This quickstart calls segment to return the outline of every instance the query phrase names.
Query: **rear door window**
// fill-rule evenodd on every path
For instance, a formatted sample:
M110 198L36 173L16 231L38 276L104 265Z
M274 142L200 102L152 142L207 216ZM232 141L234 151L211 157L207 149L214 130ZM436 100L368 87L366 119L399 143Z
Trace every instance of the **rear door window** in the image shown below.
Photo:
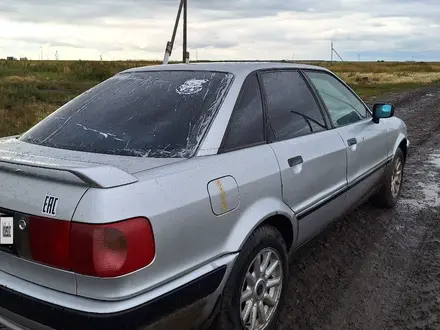
M20 140L45 146L87 152L132 156L164 158L175 157L191 157L197 148L226 93L233 75L229 73L204 71L145 71L119 74L103 82L69 102L21 136Z
M298 71L275 71L265 72L261 74L267 105L267 112L272 142L282 141L325 130L326 124L319 107L315 99L306 82Z

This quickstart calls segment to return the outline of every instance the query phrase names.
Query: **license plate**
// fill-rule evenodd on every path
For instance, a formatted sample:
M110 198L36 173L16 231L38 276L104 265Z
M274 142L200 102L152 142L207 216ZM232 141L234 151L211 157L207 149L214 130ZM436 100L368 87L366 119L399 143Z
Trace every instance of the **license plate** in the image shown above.
M0 217L0 245L13 245L14 241L13 238L14 234L13 231L13 217Z

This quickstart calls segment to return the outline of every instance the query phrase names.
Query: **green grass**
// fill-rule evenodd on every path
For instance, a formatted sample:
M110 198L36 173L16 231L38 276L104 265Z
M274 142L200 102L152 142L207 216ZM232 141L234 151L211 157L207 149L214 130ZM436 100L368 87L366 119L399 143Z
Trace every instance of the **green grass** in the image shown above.
M372 85L366 86L357 85L351 86L355 92L359 95L361 95L364 100L368 100L369 98L381 96L392 93L408 91L416 89L422 87L427 84L407 83L403 83L399 84L377 84L373 86Z
M112 62L86 61L10 61L0 60L0 136L12 135L21 133L68 101L96 84L125 69L148 65L159 64L159 62L145 61L116 61ZM407 90L440 82L440 63L388 62L317 62L304 62L305 63L322 66L332 70L348 83L360 96L365 98L382 95L391 92Z

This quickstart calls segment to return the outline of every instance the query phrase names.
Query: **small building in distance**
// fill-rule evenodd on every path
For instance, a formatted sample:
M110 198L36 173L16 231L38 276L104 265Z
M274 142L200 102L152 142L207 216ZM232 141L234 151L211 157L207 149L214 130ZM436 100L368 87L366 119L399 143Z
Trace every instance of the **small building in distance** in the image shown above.
M9 56L8 55L7 60L15 60L17 59L11 56Z
M20 57L20 61L26 61L29 59L26 57Z

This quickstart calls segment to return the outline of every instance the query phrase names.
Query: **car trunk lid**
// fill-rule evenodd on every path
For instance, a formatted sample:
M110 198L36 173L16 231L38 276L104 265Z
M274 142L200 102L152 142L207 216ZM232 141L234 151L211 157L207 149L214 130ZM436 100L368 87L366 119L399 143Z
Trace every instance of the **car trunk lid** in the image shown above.
M48 147L21 141L14 137L0 138L0 156L4 159L12 159L38 163L41 162L54 164L58 166L72 166L76 165L82 167L87 167L101 165L106 165L115 167L130 174L134 174L146 170L184 160L184 158L162 158L140 157L131 157L70 150Z
M29 229L34 221L39 223L38 233L36 240L44 245L50 237L58 234L46 224L54 221L64 228L64 233L69 232L70 223L80 199L90 187L108 189L134 183L138 180L134 173L179 161L183 159L152 159L136 157L113 157L109 155L99 155L40 146L19 141L14 138L0 139L0 216L13 219L14 245L0 245L0 271L34 283L60 291L76 294L76 276L68 268L64 269L36 260L36 254L30 250ZM60 249L59 254L68 253L68 237L61 234L53 249ZM45 259L44 252L40 249L39 258Z

